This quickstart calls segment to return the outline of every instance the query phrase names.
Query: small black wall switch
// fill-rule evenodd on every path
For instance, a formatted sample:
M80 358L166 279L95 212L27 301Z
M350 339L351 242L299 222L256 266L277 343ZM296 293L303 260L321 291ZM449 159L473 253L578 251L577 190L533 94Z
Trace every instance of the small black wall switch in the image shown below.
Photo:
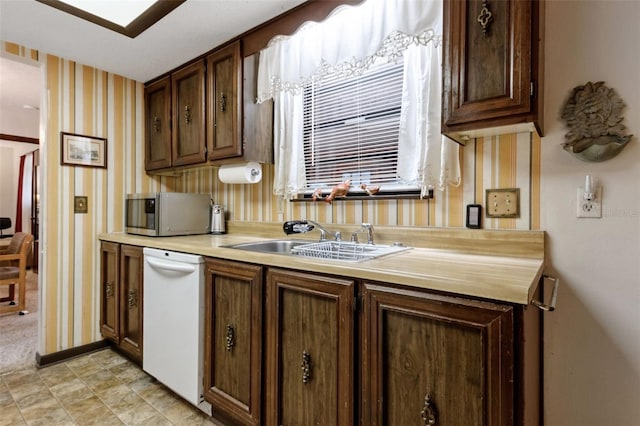
M476 229L481 229L482 207L480 204L467 204L466 226L467 228Z

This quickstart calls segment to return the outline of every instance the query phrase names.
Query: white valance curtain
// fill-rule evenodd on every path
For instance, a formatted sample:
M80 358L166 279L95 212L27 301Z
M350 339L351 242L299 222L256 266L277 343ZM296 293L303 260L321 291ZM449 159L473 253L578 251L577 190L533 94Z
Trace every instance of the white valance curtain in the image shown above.
M440 137L440 111L442 8L441 0L368 0L356 6L342 6L321 23L306 23L294 35L276 37L260 54L260 64L258 74L258 102L274 99L274 157L276 169L273 193L289 199L303 190L306 184L303 153L302 122L302 89L305 85L321 81L324 77L338 73L343 76L357 75L365 71L379 58L389 61L405 60L405 69L399 150L399 177L401 181L418 185L425 194L429 186L443 188L446 184L458 184L460 180L458 160L458 144Z

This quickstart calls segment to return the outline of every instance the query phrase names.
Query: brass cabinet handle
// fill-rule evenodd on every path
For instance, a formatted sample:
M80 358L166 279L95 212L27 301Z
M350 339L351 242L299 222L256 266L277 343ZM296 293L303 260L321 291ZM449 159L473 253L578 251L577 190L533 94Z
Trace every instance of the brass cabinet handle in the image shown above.
M226 328L226 349L227 351L231 351L235 345L235 333L233 325L229 324L228 324Z
M477 18L477 20L480 24L482 29L483 34L486 36L489 30L490 24L492 20L492 14L488 7L487 0L484 0L482 6L480 13Z
M424 399L424 406L420 413L421 417L424 422L425 426L435 426L437 423L437 412L435 406L432 401L430 393L427 392Z
M154 116L153 123L153 127L156 132L160 132L161 124L161 120L156 116Z
M185 122L189 124L192 120L191 110L190 106L186 105L185 104L184 113Z
M111 282L105 282L105 293L106 297L113 297L113 283Z
M311 357L309 353L305 350L302 354L302 361L301 365L302 371L302 380L303 384L307 384L310 383L311 379Z
M226 95L222 92L221 91L219 100L220 110L221 112L225 112L226 108Z
M128 293L128 306L130 309L136 306L137 304L137 295L135 290L134 289L130 289Z

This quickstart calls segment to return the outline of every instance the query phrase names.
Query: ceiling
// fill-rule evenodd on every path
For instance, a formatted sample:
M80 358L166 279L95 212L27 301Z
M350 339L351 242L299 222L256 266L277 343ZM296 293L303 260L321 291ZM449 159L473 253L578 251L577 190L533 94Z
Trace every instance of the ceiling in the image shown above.
M299 0L188 0L141 34L133 39L33 0L0 0L0 40L11 42L142 82L148 81L198 56L264 22L304 2Z
M40 69L34 66L10 60L0 56L0 105L3 109L8 108L31 109L32 111L39 106L41 89L43 85L43 80Z
M128 37L33 0L0 0L0 40L13 43L139 81L145 82L173 69L264 22L304 2L303 0L187 0L159 21L135 38ZM14 115L30 116L38 112L31 109L25 109L24 105L38 106L42 79L38 68L0 57L0 107L4 113L9 107Z

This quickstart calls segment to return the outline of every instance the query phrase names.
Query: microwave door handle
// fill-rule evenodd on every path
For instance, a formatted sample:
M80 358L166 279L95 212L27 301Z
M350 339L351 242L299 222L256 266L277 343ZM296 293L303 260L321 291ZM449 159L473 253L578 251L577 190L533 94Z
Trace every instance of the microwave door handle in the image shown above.
M190 273L195 271L196 269L195 265L172 262L168 262L158 259L149 257L146 260L151 266L157 269L165 270L169 271Z

